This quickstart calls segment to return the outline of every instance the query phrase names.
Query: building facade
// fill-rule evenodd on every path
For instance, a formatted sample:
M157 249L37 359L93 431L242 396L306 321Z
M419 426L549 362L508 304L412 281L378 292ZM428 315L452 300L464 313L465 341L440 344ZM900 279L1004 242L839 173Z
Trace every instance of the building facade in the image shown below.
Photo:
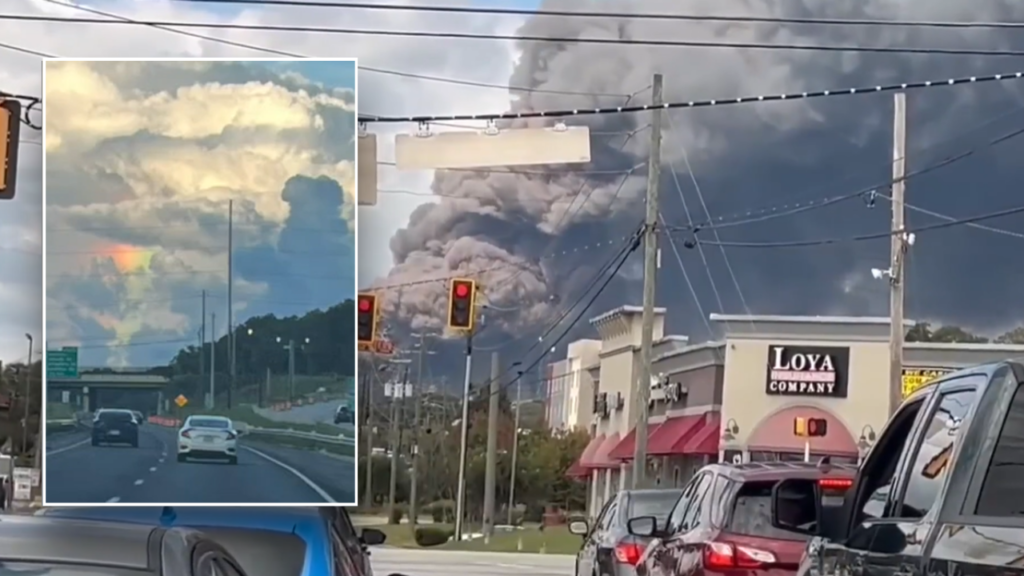
M551 430L560 430L564 429L567 417L568 377L569 359L547 363L543 384L545 392L544 404L545 408L545 420L547 427Z
M747 316L711 315L711 320L723 325L723 341L691 345L685 336L664 336L664 309L656 309L647 442L647 473L657 486L682 486L700 466L716 461L737 462L804 459L806 454L856 462L862 457L889 416L889 318ZM594 515L613 493L629 486L635 440L633 425L638 408L635 401L640 362L641 308L624 306L590 320L601 338L597 361L589 370L595 393L589 427L591 441L569 472L589 484L589 512ZM905 343L903 388L905 395L935 376L957 369L1024 354L1024 345L1002 344ZM794 418L825 418L829 430L824 437L807 440L794 435Z

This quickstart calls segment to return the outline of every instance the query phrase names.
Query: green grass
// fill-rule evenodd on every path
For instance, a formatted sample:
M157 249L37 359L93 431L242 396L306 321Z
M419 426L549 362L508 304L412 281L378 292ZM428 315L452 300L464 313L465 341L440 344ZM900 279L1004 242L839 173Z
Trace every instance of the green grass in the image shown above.
M537 528L529 528L508 532L496 532L491 538L489 543L485 543L483 538L453 542L437 547L441 549L475 551L539 553L543 551L548 554L575 554L579 551L581 543L581 537L570 533L566 526L548 528L542 531Z
M57 403L48 403L46 407L47 415L47 420L64 420L73 419L75 415L75 409L72 405Z

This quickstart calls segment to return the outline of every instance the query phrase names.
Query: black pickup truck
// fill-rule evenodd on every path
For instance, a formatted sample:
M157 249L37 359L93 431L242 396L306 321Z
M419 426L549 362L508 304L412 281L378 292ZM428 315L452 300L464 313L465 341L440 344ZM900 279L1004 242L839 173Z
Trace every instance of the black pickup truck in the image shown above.
M954 372L911 394L890 419L858 471L841 507L822 507L816 492L817 484L804 480L784 480L775 487L772 497L772 523L779 528L802 530L812 535L797 574L803 576L957 576L1021 574L1024 570L1024 363L1009 361Z

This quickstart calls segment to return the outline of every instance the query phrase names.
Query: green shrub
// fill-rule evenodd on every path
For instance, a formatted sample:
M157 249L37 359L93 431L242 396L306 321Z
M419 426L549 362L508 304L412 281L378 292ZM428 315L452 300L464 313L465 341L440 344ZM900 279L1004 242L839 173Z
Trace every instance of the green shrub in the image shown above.
M455 503L451 500L439 500L429 504L425 507L425 511L429 512L432 518L435 523L454 523L455 515Z
M438 546L447 543L454 534L454 530L450 528L431 526L423 526L416 529L414 535L415 542L422 547L427 547Z

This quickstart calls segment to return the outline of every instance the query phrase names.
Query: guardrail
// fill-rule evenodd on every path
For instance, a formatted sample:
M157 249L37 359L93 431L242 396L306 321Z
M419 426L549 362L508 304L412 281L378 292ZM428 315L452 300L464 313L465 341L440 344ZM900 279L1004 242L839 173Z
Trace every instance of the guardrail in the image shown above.
M302 447L320 448L332 452L350 455L354 454L355 442L354 438L341 435L332 435L281 428L264 428L251 426L243 422L236 422L240 435L254 437ZM183 422L179 419L157 416L148 417L148 422L155 425L172 428L179 428Z
M77 420L73 418L69 419L55 419L47 420L46 425L46 429L47 433L58 433L71 431L77 429L79 424Z

